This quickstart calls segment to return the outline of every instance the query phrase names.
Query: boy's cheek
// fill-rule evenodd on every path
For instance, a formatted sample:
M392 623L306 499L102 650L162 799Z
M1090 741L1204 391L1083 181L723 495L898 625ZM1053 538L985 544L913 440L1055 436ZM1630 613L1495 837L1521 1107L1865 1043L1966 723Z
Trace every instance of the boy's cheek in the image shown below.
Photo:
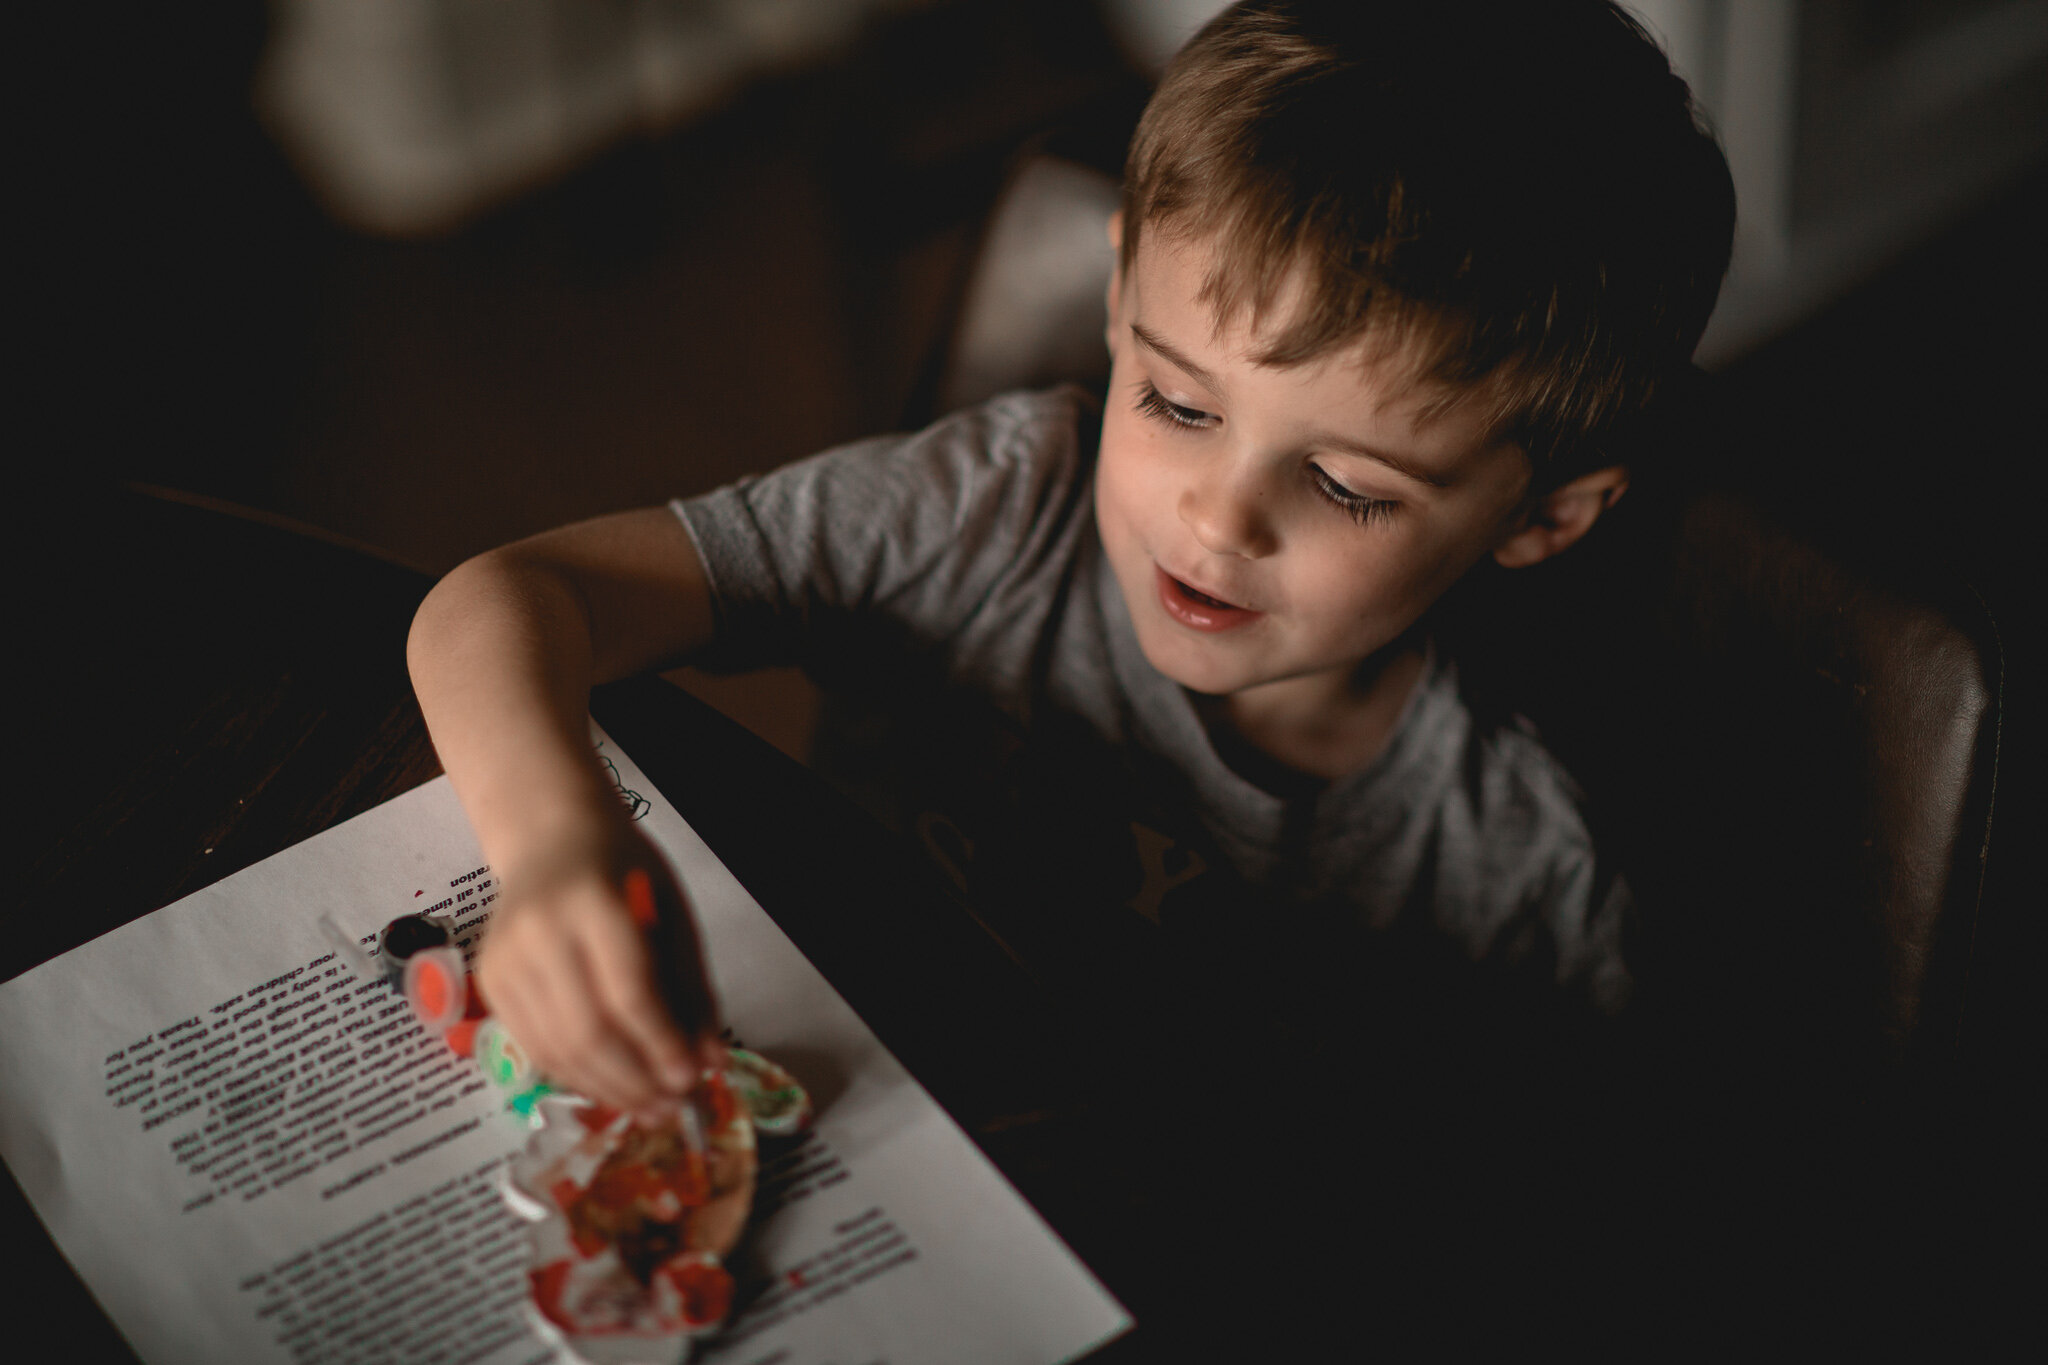
M1142 505L1146 501L1145 480L1136 460L1128 450L1121 447L1114 451L1104 450L1096 482L1098 524L1106 542L1130 535L1143 524Z

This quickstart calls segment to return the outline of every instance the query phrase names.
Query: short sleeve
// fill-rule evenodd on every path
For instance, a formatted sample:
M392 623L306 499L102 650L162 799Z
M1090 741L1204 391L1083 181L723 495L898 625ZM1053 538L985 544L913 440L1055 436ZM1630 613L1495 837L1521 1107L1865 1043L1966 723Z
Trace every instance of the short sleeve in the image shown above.
M702 662L725 670L783 663L811 667L882 630L916 644L941 645L966 633L989 600L1048 551L1040 541L1043 528L1072 522L1052 505L1078 497L1082 459L1078 430L1086 396L1077 390L1007 395L946 419L919 433L864 440L672 505L694 540L712 588L716 641Z

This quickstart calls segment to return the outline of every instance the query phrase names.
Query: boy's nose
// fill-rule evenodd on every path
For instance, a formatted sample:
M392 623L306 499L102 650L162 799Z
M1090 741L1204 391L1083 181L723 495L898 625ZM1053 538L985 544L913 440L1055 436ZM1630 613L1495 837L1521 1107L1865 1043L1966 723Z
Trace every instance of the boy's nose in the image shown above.
M1277 544L1265 499L1268 491L1260 489L1252 478L1220 469L1210 477L1193 480L1181 491L1178 513L1203 548L1213 554L1257 559L1271 553Z

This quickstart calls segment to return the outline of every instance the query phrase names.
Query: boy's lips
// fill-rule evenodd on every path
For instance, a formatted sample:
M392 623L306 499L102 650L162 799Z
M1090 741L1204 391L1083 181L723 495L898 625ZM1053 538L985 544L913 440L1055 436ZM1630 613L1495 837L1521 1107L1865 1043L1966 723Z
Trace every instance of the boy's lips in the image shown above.
M1262 613L1209 595L1155 566L1157 594L1162 607L1171 618L1192 629L1212 632L1233 629L1257 619Z

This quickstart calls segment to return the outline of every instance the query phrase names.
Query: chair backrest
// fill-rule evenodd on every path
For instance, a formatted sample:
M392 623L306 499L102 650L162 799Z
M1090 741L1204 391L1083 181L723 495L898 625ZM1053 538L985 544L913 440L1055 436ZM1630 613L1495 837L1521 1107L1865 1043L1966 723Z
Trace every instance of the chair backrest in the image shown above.
M1997 779L2004 756L2005 660L1998 622L1965 581L1937 569L1861 566L1754 500L1732 492L1678 490L1619 543L1588 556L1515 634L1518 649L1540 628L1562 659L1530 672L1529 708L1588 787L1604 832L1611 833L1641 901L1644 986L1703 1047L1745 1065L1879 1069L1913 1058L1945 1064L1998 1042L1996 1012L1980 1009L1988 862L2000 816Z
M955 325L945 343L935 390L935 414L977 403L1006 390L1068 382L1094 384L1107 377L1106 287L1114 259L1106 228L1121 199L1116 181L1100 171L1049 154L1021 159L998 198L967 281Z
M1705 676L1754 678L1784 758L1801 753L1792 742L1808 718L1776 712L1778 697L1805 709L1816 733L1843 766L1828 781L1839 791L1847 840L1840 891L1860 935L1876 939L1878 1024L1894 1046L1956 1047L1966 1026L1962 999L1984 890L1999 752L2003 666L1997 633L1984 604L1960 582L1889 585L1855 572L1797 533L1726 497L1702 497L1689 507L1675 551L1680 569L1665 625ZM1798 768L1779 759L1789 792Z

